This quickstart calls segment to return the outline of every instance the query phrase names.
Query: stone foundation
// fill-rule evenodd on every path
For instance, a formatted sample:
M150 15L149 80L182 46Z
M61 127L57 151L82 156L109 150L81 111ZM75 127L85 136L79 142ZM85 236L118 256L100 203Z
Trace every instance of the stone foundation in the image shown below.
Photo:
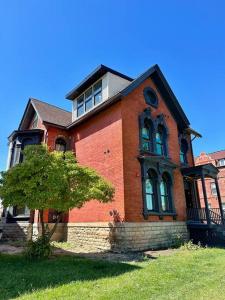
M186 223L184 222L172 221L174 222L133 222L115 223L117 224L101 222L103 223L59 223L57 229L51 240L62 241L67 241L75 244L82 249L107 250L122 252L129 251L138 251L152 249L157 249L169 247L180 242L188 239L188 233ZM8 223L4 224L3 233L3 240L25 240L31 238L31 233L35 239L38 235L38 228L37 224L21 223ZM50 223L49 225L50 229L54 224Z
M129 222L113 224L107 223L69 223L67 229L67 234L66 241L74 243L82 248L94 248L103 250L122 251L137 251L151 249L157 249L169 247L181 241L188 240L188 233L186 223L174 221L175 222L135 222L133 223Z

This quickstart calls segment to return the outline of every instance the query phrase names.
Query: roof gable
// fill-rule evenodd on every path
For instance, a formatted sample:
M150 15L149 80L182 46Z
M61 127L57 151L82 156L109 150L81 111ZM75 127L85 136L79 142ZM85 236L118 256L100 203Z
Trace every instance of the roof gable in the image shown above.
M30 98L19 126L19 130L23 130L27 128L35 111L39 117L43 122L62 127L67 127L72 121L72 113L60 108L42 101L32 98Z
M160 69L158 65L154 65L154 66L150 68L136 79L124 89L121 93L122 96L126 96L130 93L148 78L150 77L153 81L158 89L167 105L178 125L181 129L183 129L189 127L190 123L182 108L164 76Z

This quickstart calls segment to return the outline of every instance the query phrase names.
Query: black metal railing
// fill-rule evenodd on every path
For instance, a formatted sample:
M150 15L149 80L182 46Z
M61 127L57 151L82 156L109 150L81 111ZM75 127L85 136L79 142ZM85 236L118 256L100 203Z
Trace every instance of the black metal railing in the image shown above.
M201 223L206 224L208 223L208 221L217 225L221 225L225 222L224 221L221 216L220 209L218 208L214 208L208 209L208 215L206 208L187 208L187 220L189 221Z

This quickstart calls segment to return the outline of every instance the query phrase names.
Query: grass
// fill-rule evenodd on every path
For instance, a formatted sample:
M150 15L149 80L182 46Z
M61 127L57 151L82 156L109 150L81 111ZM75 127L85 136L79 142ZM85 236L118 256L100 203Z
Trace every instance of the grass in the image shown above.
M10 299L80 299L78 300L87 299L124 299L183 299L225 299L225 250L221 249L200 249L195 251L181 250L170 256L160 257L154 260L146 260L142 262L132 263L114 263L77 258L70 256L63 256L44 261L34 262L28 262L21 256L14 256L4 255L0 256L0 298L5 300Z

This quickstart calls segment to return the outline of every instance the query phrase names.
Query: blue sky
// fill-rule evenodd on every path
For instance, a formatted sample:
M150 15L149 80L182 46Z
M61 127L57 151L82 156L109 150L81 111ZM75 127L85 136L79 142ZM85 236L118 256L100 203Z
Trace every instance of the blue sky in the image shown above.
M18 125L29 97L35 97L70 110L72 104L63 96L100 63L105 64L134 78L153 64L158 63L189 118L192 127L203 134L203 138L195 140L193 146L196 155L203 151L209 152L225 148L225 104L224 88L225 84L225 20L224 16L225 6L225 1L187 1L101 0L76 0L71 1L57 0L22 0L18 1L2 0L0 4L0 170L5 169L7 153L7 137Z

